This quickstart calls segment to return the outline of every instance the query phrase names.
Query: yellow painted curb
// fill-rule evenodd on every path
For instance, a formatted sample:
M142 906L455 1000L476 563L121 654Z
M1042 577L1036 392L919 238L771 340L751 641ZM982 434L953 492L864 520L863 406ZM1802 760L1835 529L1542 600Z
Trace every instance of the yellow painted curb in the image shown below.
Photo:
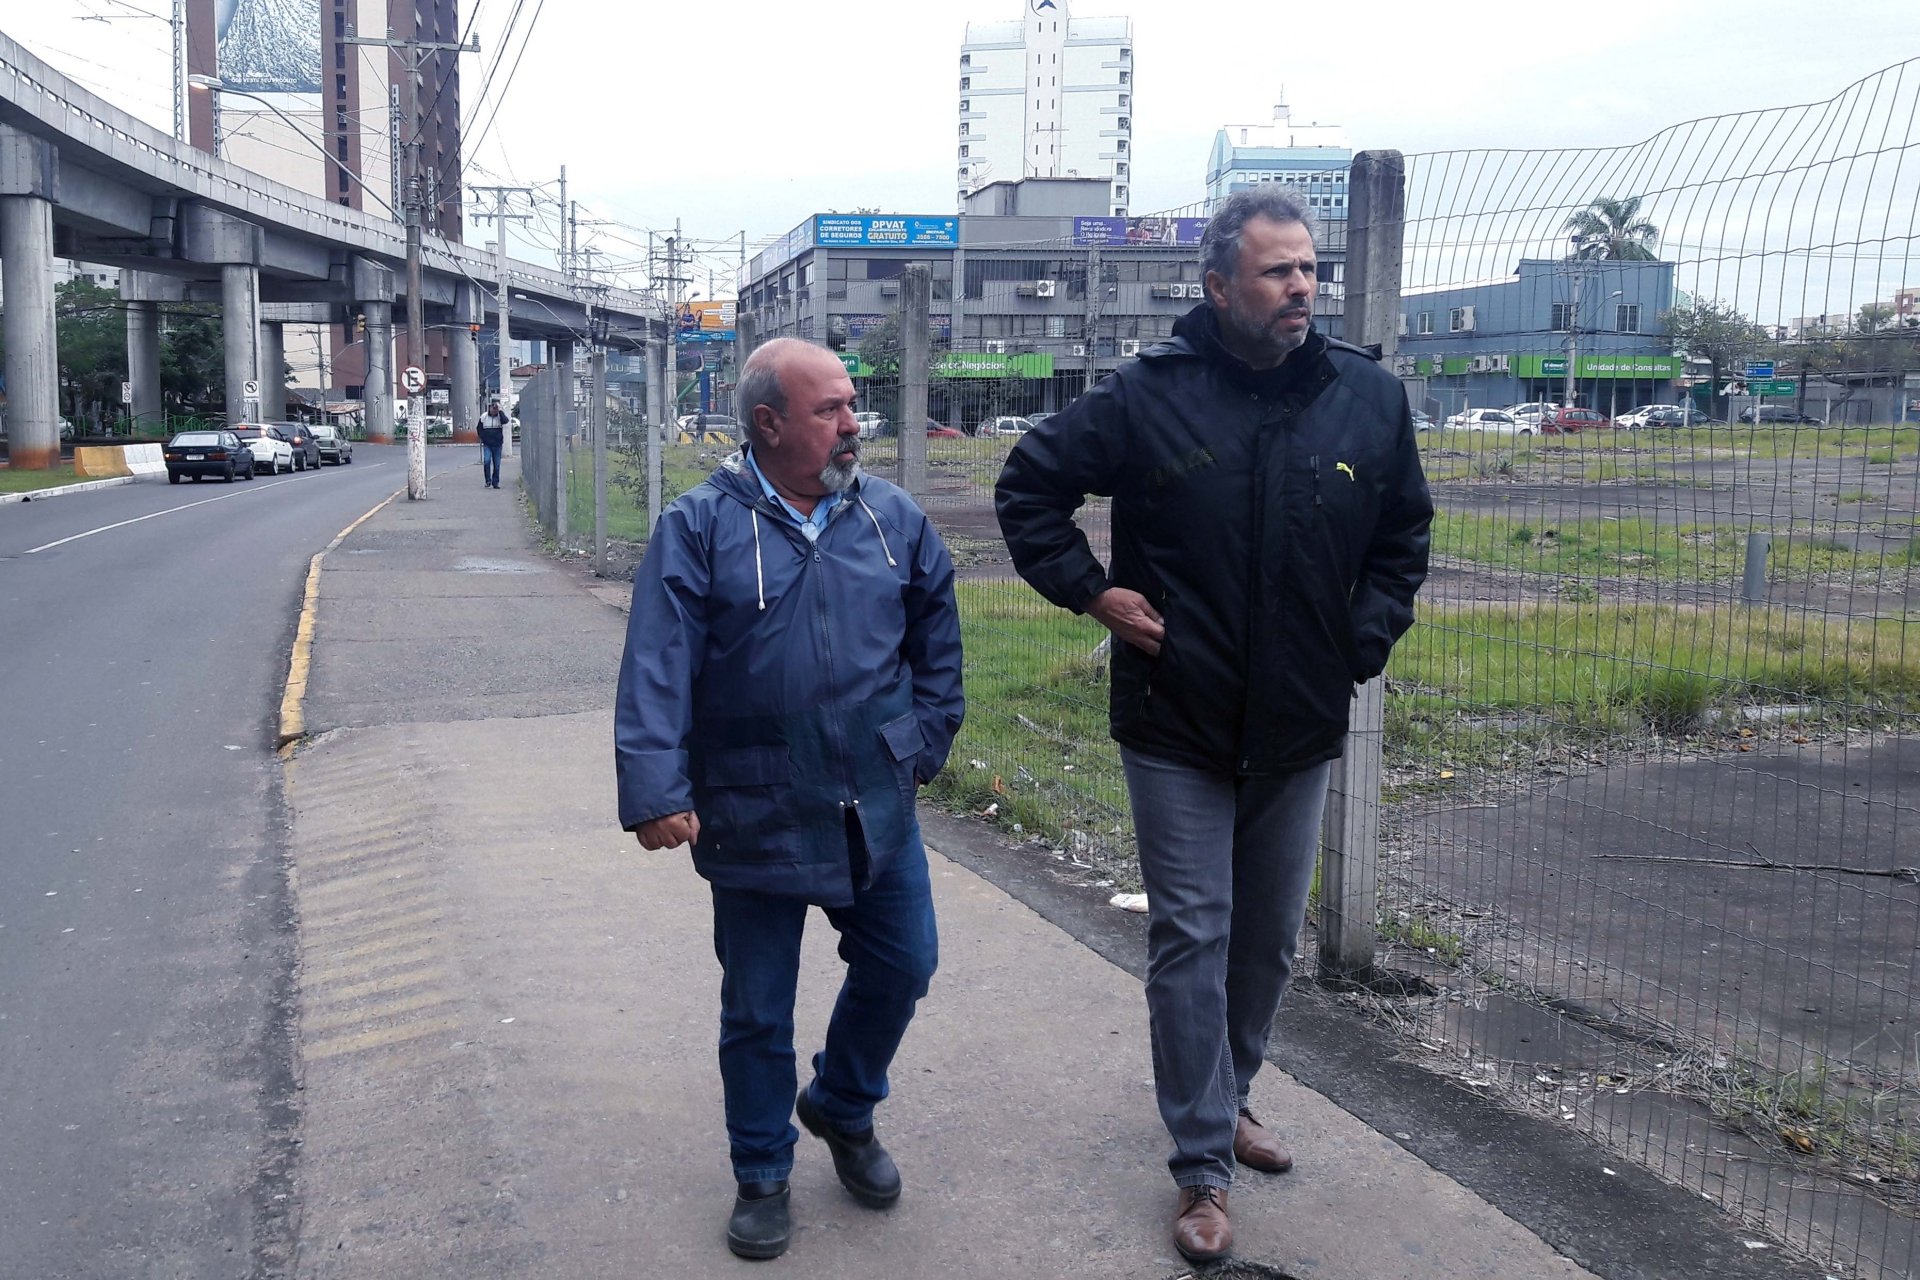
M305 736L304 702L311 666L311 655L321 570L325 556L363 523L396 499L405 490L398 490L349 524L311 559L286 683L280 708L277 747L283 759L290 756L294 745Z

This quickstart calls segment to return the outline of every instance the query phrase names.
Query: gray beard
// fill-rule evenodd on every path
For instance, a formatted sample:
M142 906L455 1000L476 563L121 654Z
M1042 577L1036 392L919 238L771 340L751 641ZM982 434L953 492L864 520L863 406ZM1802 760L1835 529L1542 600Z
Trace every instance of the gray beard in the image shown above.
M1251 364L1271 366L1282 362L1286 356L1303 345L1308 331L1304 329L1297 335L1275 331L1256 317L1245 315L1235 306L1230 306L1227 315L1219 317L1228 347Z
M850 488L861 472L857 457L847 463L844 469L831 461L818 476L827 493L841 493Z

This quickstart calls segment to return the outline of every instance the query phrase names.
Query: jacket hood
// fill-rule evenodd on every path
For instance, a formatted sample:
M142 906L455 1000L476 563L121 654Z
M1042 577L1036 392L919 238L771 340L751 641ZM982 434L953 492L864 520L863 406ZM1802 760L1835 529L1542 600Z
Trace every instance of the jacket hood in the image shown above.
M1257 371L1227 348L1222 339L1216 310L1210 302L1203 302L1178 319L1173 328L1174 336L1185 341L1195 354L1208 361L1219 365L1239 381L1255 384L1285 376L1291 378L1296 371L1313 365L1326 349L1329 342L1316 326L1310 325L1304 344L1273 369Z

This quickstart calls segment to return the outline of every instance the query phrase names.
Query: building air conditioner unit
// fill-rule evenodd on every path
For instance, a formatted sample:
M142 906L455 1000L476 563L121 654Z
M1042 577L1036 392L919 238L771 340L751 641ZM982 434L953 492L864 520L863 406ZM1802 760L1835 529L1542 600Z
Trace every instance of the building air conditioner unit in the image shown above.
M1490 371L1490 357L1482 355L1477 355L1470 358L1468 372L1473 373L1485 373Z
M983 345L985 352L993 354L1004 354L1006 350L1006 342L1003 340L986 340Z
M1084 343L1074 343L1071 348L1072 355L1076 357L1085 357L1087 354L1087 345Z
M1121 357L1128 357L1137 356L1141 348L1141 342L1137 340L1122 340L1119 344L1119 353Z
M1015 292L1017 296L1026 297L1038 297L1038 283L1022 283L1015 286Z
M1035 296L1050 298L1056 296L1056 281L1051 279L1043 279L1035 283Z
M1496 354L1488 357L1489 367L1488 372L1506 373L1510 371L1510 357L1505 354Z
M1397 325L1397 335L1403 337L1408 335L1409 329L1408 317L1404 313L1398 316Z
M893 297L898 295L899 287L897 281L882 282L880 292L883 297Z
M1186 296L1191 299L1200 300L1206 298L1204 283L1194 282L1186 285Z
M1150 291L1150 296L1157 299L1162 298L1171 298L1184 297L1184 285L1172 285L1160 284L1151 286Z

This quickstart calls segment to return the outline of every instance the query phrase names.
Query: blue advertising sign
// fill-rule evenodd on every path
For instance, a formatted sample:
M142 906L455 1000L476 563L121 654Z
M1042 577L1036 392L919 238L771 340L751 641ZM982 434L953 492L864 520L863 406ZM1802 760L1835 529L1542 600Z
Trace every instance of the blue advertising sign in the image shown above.
M1073 242L1078 245L1199 245L1207 222L1206 218L1152 216L1132 218L1099 216L1095 217L1075 217Z
M846 247L852 246L901 247L929 245L954 246L959 241L959 218L954 216L838 215L816 215L814 222L814 243L819 246Z

